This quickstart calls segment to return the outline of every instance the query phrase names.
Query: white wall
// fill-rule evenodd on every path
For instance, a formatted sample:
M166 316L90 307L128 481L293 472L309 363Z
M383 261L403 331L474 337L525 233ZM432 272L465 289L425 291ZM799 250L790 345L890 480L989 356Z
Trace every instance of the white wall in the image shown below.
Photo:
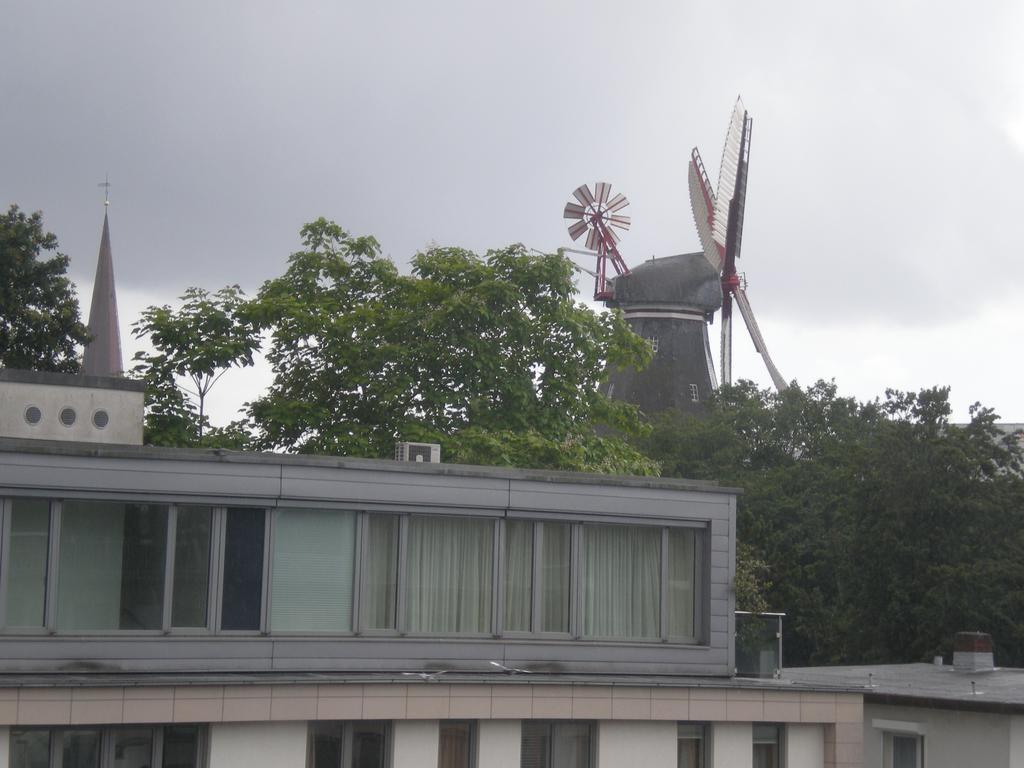
M752 768L753 757L752 728L751 723L738 723L714 722L711 728L711 748L712 768Z
M1008 763L1010 768L1024 768L1024 717L1020 716L1011 716L1009 727L1010 731L1009 738L1009 759Z
M393 758L391 768L433 768L437 766L439 743L439 722L435 720L413 721L396 720L393 724Z
M929 768L1002 768L1010 766L1010 715L931 709L920 707L903 707L864 703L864 768L882 768L882 734L885 728L876 727L873 721L886 721L919 725L924 737L925 765Z
M785 743L786 755L786 768L822 768L824 764L824 728L820 725L801 725L791 724L786 727Z
M602 721L598 727L597 768L674 768L676 764L677 725L675 721Z
M308 725L305 721L276 723L268 722L245 724L211 724L210 729L210 768L282 768L286 766L298 768L305 765Z
M477 768L520 768L521 739L522 735L521 720L479 720L478 725L478 753Z
M0 436L7 437L142 445L143 393L125 390L15 382L0 382ZM42 418L37 425L29 425L24 418L25 409L32 404L42 410ZM77 419L71 427L64 426L59 419L59 412L68 405L76 411ZM107 410L109 421L105 428L99 429L93 425L92 416L97 409Z
M9 754L10 750L9 741L9 727L0 727L0 768L9 768Z

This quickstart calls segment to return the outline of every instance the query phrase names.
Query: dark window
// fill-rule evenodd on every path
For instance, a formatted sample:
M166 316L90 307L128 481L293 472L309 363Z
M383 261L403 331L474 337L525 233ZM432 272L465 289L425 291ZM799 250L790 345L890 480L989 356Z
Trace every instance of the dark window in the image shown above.
M35 425L39 423L42 417L41 410L35 406L29 406L25 411L24 417L26 422L31 425Z
M475 730L475 722L441 722L439 732L439 743L438 768L472 768Z
M781 768L781 727L774 725L753 725L753 768Z
M383 768L387 764L388 736L388 724L384 722L326 722L310 722L307 764L308 768Z
M258 630L260 625L262 602L265 515L264 509L239 509L227 509L224 556L221 628L225 630Z
M677 768L705 768L706 752L706 726L702 724L680 723L678 727L677 744Z
M6 627L30 627L41 628L44 624L45 598L49 549L49 534L50 514L48 501L33 499L16 499L12 501L10 525L10 537L7 570L7 584Z
M200 762L200 750L201 728L196 725L181 725L164 727L163 742L163 755L162 768L199 768Z
M76 413L74 409L70 407L65 407L60 412L59 417L62 424L68 427L72 426L76 420Z
M107 411L100 409L93 414L93 423L96 428L103 429L109 424L109 415Z
M177 512L172 600L172 627L201 628L207 626L207 612L209 585L211 526L212 513L209 507L180 507Z
M521 752L521 768L591 768L592 760L593 727L591 723L568 722L556 723L524 721L522 725Z
M196 725L160 727L141 727L101 729L97 728L45 729L12 729L10 735L9 768L48 768L52 765L58 765L62 768L151 768L159 756L155 747L159 733L163 731L162 768L199 768L201 764L201 736L203 727Z

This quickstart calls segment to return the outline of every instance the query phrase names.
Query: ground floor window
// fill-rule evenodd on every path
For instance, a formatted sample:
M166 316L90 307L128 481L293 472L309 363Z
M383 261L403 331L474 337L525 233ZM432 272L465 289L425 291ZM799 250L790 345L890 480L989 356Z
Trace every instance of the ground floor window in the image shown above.
M775 725L753 725L753 768L779 768L783 767L782 758L782 727Z
M883 768L923 768L923 737L915 734L885 733L883 739Z
M703 724L687 723L680 723L678 727L677 746L677 768L705 768L706 764L707 740L706 731L707 727Z
M376 721L348 722L336 721L310 722L307 752L307 768L385 768L389 759L389 723Z
M438 768L473 768L474 762L476 732L475 723L467 721L442 721L439 730Z
M10 768L203 768L205 756L205 728L197 725L178 725L165 727L81 728L51 729L40 728L12 729L10 736Z
M522 726L521 753L521 768L592 768L594 732L593 723L567 722L545 722L523 721Z

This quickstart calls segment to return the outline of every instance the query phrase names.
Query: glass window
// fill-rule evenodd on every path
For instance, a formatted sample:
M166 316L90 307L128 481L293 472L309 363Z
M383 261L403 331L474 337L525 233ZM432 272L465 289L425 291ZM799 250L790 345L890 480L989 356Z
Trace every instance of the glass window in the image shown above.
M167 508L163 506L106 502L67 501L64 505L61 521L57 615L58 629L65 630L161 629L163 620L164 572L167 534Z
M49 545L50 512L48 500L24 499L13 499L12 506L9 552L7 567L7 605L6 626L11 627L43 627L45 623L45 599Z
M200 762L201 727L197 725L164 726L163 737L163 755L162 768L199 768Z
M201 628L207 626L212 512L208 507L183 507L178 508L177 512L172 599L172 627Z
M781 768L781 727L774 725L753 725L753 768Z
M661 528L614 525L588 525L583 527L583 634L590 637L660 638Z
M521 741L521 768L590 768L593 737L593 729L590 723L567 722L553 723L530 721L523 721Z
M291 509L276 511L272 562L271 629L289 631L322 631L347 632L351 630L353 580L355 557L355 513L330 510L308 510Z
M132 729L119 729L112 732L113 752L113 758L112 763L114 768L150 768L153 761L153 732L151 728L134 728Z
M265 513L264 509L236 508L227 510L225 534L221 628L227 630L258 630L260 626L262 601Z
M50 740L51 742L50 730L22 730L12 729L10 733L10 768L49 768Z
M68 730L62 732L62 768L98 768L99 764L101 736L100 731L92 729L86 730Z
M528 521L516 520L508 520L505 525L505 555L504 628L507 631L529 632L531 628L532 602L534 524Z
M541 530L541 551L540 574L541 606L540 631L569 633L570 589L570 569L571 547L570 526L567 524L546 522L538 524Z
M494 523L490 520L443 517L412 516L409 520L409 540L407 548L407 624L409 631L429 633L486 633L491 627L491 606Z
M681 723L678 725L677 748L677 768L705 768L706 742L706 726L701 724Z
M675 638L693 638L695 634L694 605L696 567L695 550L696 533L693 529L670 528L668 532L668 567L667 604L669 636Z
M921 768L923 761L923 745L921 736L913 734L884 733L883 768Z
M368 629L394 629L396 625L397 577L399 523L397 515L367 515L367 557L363 566L364 592L362 603L362 614L363 626Z
M474 735L474 724L469 722L441 722L439 730L439 739L438 768L472 768L472 758Z
M359 722L325 722L310 722L307 756L307 768L383 768L387 764L388 724L384 722L367 721Z

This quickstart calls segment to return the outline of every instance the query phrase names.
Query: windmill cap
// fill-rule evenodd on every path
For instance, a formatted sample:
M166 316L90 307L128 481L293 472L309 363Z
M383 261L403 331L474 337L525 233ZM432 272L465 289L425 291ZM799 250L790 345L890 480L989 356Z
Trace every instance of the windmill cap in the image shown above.
M659 304L683 306L704 312L712 312L720 308L722 303L721 281L718 273L701 252L670 256L651 260L635 266L629 274L617 277L614 282L614 299L610 304L622 307L635 304Z

